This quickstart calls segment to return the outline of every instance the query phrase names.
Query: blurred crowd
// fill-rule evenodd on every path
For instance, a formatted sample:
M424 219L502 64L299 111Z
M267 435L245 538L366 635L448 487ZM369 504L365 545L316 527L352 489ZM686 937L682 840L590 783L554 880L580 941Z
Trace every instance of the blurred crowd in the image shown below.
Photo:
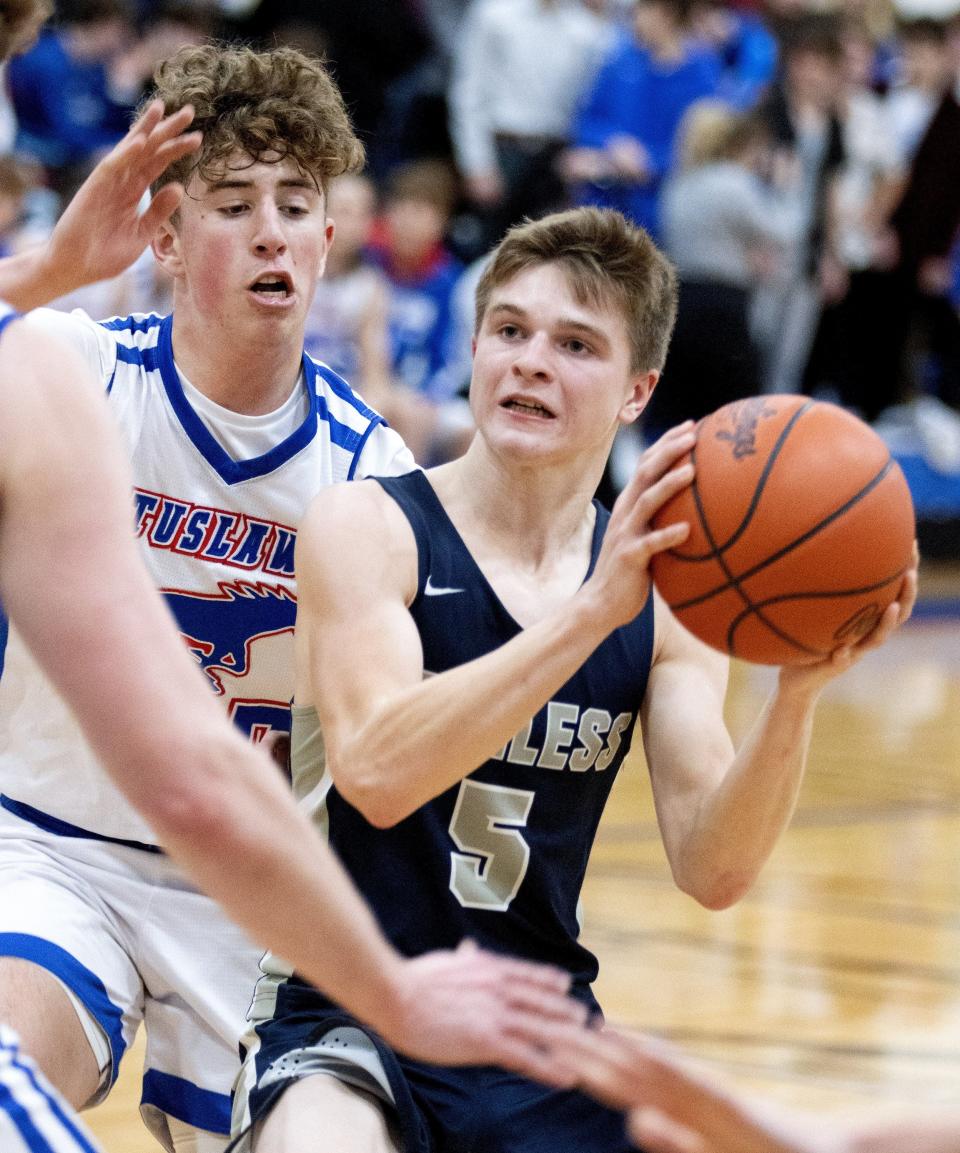
M642 423L641 438L737 398L762 392L803 392L841 402L873 423L924 420L945 470L960 465L960 0L709 0L234 0L62 0L36 45L7 65L0 121L0 250L10 252L42 237L93 162L123 134L160 61L183 43L220 35L257 43L287 42L327 56L369 154L365 175L342 177L329 191L337 238L307 326L308 350L342 374L399 429L424 465L458 454L472 431L467 401L474 288L488 251L512 222L570 204L615 205L651 232L679 267L679 319L663 377ZM99 316L169 308L168 290L148 253L126 275L57 303Z

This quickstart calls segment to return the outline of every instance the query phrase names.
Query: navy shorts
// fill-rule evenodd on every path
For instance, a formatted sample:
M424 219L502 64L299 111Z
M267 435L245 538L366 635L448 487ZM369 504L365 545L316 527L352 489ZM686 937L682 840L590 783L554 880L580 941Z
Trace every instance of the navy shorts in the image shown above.
M492 1067L451 1068L424 1064L394 1052L374 1032L335 1006L313 989L294 984L281 987L276 1017L255 1027L258 1042L246 1056L247 1069L238 1084L248 1086L245 1102L236 1102L246 1117L247 1130L263 1122L287 1087L321 1069L372 1093L382 1101L386 1115L399 1136L403 1153L638 1153L626 1135L624 1115L579 1092L552 1089L515 1074ZM363 1035L358 1067L352 1065L352 1041ZM231 1148L244 1149L248 1144L241 1139Z

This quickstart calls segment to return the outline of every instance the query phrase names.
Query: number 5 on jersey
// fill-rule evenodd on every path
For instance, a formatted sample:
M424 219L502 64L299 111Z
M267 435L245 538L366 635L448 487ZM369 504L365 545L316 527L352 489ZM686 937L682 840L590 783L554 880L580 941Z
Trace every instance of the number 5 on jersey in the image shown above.
M461 852L451 852L450 888L463 907L505 912L518 891L528 867L530 848L518 829L525 827L535 794L530 791L485 784L467 779L462 781L449 828L450 835Z

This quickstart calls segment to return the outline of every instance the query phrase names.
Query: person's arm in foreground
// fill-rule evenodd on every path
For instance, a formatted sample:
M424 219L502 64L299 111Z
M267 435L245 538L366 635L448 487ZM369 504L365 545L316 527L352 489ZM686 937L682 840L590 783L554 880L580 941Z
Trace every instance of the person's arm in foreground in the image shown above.
M167 184L145 209L142 201L152 182L175 160L200 148L200 133L185 131L193 118L193 109L188 106L165 118L161 101L151 102L124 138L97 165L69 203L46 242L0 261L0 298L24 311L47 303L88 284L118 275L142 253L158 226L176 210L184 191L179 184Z
M596 1034L578 1049L580 1086L613 1107L630 1111L629 1127L632 1138L647 1153L960 1153L960 1111L870 1120L808 1114L748 1098L695 1070L671 1049L653 1040L627 1037L608 1030Z
M342 868L300 812L268 756L245 741L223 716L148 577L132 535L130 477L106 410L94 392L75 386L85 367L72 353L30 330L29 321L14 321L3 334L0 355L0 595L12 620L83 726L90 744L128 797L151 823L165 847L188 868L197 882L255 936L292 962L305 976L382 1032L389 1043L422 1059L446 1063L498 1063L549 1081L560 1075L551 1045L579 1029L583 1011L563 995L569 978L555 970L494 957L470 946L405 962L390 948Z

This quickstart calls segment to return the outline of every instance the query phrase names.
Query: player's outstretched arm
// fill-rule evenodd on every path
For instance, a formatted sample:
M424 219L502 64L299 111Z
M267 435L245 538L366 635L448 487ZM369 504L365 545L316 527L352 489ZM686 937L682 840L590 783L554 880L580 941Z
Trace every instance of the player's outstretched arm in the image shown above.
M566 973L469 950L405 961L388 944L346 873L295 804L275 765L226 721L150 580L132 535L129 472L102 398L75 383L87 371L76 355L16 321L3 334L0 386L0 596L15 625L78 718L93 749L131 802L141 810L165 846L250 934L286 957L308 978L403 1049L428 1060L464 1063L499 1063L562 1084L567 1076L557 1057L565 1039L583 1020L583 1009L565 995L570 980Z
M633 1140L648 1153L958 1153L960 1149L960 1113L954 1112L867 1122L832 1116L816 1116L746 1098L691 1067L680 1055L656 1041L624 1036L606 1029L581 1042L576 1051L579 1086L613 1107L630 1111L629 1128Z
M68 204L49 239L43 244L0 261L0 297L23 310L42 305L82 286L120 274L144 251L158 225L176 210L184 190L174 182L161 189L145 210L142 201L152 183L172 162L199 149L202 137L196 132L186 132L194 113L189 106L165 117L161 101L151 102L123 139L99 163Z

